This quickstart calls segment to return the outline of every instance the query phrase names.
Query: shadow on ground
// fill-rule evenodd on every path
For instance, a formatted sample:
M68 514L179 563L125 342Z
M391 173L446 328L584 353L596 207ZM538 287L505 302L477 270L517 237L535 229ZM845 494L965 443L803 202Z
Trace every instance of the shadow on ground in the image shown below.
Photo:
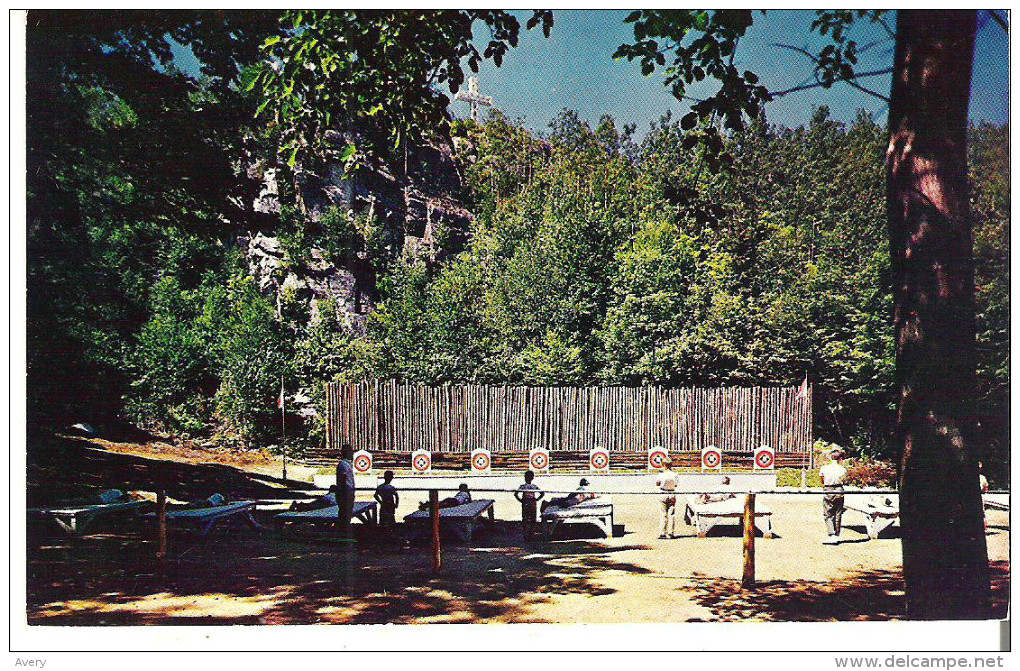
M270 527L257 531L224 524L205 538L189 532L171 530L168 558L156 561L153 526L135 518L96 524L97 533L70 539L40 518L29 517L27 557L28 622L60 625L366 623L541 621L534 608L555 594L601 595L613 592L593 576L602 572L649 573L646 568L612 559L615 553L643 548L633 545L610 547L584 540L523 541L517 534L498 532L480 539L473 548L457 545L444 546L442 573L433 575L429 547L408 544L397 534L387 538L361 531L358 544L340 543L330 531L300 538ZM30 451L27 477L30 506L90 495L110 487L153 490L162 484L174 499L194 500L218 491L232 498L287 498L289 489L308 487L307 483L286 482L220 464L186 464L104 451L74 439L56 439Z
M47 540L30 549L28 581L29 623L58 625L395 623L500 621L507 622L544 622L535 608L555 594L603 595L614 591L600 584L595 574L610 571L638 574L650 572L646 568L614 560L613 554L638 547L608 547L580 540L517 546L495 537L487 539L489 547L445 547L441 574L432 574L429 548L394 542L343 544L329 538L296 541L276 531L238 531L225 528L204 539L181 535L171 537L170 557L161 563L153 560L154 543L129 532Z
M433 575L429 547L406 544L401 536L382 537L363 528L359 543L339 543L331 533L300 539L271 528L260 531L223 526L205 538L182 532L171 533L168 558L157 562L151 527L133 519L81 538L67 538L33 518L28 527L27 567L28 621L35 625L409 623L541 622L556 609L543 606L564 596L594 597L616 593L609 576L658 577L634 555L649 549L638 544L608 545L587 540L525 541L505 529L479 539L474 547L444 545L442 573ZM151 489L163 482L174 499L197 499L218 491L232 497L268 499L288 496L287 488L309 487L216 464L192 465L101 451L71 439L30 450L28 470L29 501L41 505L114 487ZM811 621L903 618L902 577L898 571L866 571L833 582L771 581L745 593L736 581L695 574L678 589L718 621L746 620ZM996 616L1005 616L1008 591L1008 562L992 563Z
M710 610L714 616L713 621L835 621L904 619L905 605L901 571L872 570L862 571L840 580L828 582L802 581L762 581L752 590L742 590L739 581L696 574L692 577L697 584L686 589L696 602ZM994 560L991 564L992 600L989 619L1006 618L1008 603L1009 569L1008 562Z
M105 451L91 446L87 441L70 438L53 437L47 440L30 443L27 456L27 506L34 507L49 505L61 501L90 496L111 488L156 491L161 485L166 488L168 496L180 500L197 500L221 492L230 499L248 498L261 499L286 498L289 490L311 489L309 483L256 474L223 464L191 464Z

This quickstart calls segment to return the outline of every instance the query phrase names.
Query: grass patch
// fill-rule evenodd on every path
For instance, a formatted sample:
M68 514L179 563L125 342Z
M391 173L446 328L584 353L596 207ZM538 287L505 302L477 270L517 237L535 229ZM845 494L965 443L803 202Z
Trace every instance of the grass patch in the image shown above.
M776 470L777 480L777 487L800 487L802 483L801 480L801 470L792 468L782 468ZM806 473L805 485L809 487L821 487L822 484L818 469L809 469Z

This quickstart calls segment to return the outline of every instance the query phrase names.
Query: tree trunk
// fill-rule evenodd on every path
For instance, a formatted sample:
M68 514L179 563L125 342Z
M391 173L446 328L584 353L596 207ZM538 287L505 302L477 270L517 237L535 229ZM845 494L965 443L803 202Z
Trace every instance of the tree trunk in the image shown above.
M966 154L967 123L976 18L975 11L901 11L898 16L895 68L889 112L890 142L888 151L887 200L892 257L897 349L896 374L900 392L896 438L902 447L899 478L907 616L912 619L953 619L986 617L989 592L988 561L977 467L973 449L974 423L970 409L976 387L974 281Z

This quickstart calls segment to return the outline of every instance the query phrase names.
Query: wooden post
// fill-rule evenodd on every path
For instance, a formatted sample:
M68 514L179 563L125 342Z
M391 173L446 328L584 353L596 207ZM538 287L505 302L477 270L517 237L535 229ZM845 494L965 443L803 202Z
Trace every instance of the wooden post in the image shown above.
M745 503L743 522L743 565L742 588L752 590L755 586L755 493L747 493Z
M431 518L432 540L432 565L433 573L437 574L441 572L442 560L441 556L440 537L439 492L434 489L429 491Z
M167 502L166 491L164 487L160 487L157 493L157 512L156 516L157 522L157 538L158 542L157 559L161 560L166 557L167 544L166 523L166 508Z

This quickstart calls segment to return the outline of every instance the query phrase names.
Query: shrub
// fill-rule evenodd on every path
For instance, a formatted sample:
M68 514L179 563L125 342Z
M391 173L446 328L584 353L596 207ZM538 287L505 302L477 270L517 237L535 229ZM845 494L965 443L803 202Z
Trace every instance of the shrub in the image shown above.
M259 294L252 277L238 276L229 281L226 288L219 287L207 296L205 311L200 321L210 343L211 359L216 367L220 382L216 397L217 414L228 426L247 440L271 424L275 415L275 404L279 394L281 375L285 372L286 353L284 349L286 340L270 302Z
M135 346L128 357L133 380L125 398L125 407L128 415L142 427L173 432L201 430L205 417L200 391L208 364L205 344L194 323L193 292L184 292L174 277L164 277L157 282L151 292L153 314L140 331Z
M891 463L877 460L865 460L848 466L847 480L846 485L860 487L877 487L890 488L895 487L896 479L896 469Z

